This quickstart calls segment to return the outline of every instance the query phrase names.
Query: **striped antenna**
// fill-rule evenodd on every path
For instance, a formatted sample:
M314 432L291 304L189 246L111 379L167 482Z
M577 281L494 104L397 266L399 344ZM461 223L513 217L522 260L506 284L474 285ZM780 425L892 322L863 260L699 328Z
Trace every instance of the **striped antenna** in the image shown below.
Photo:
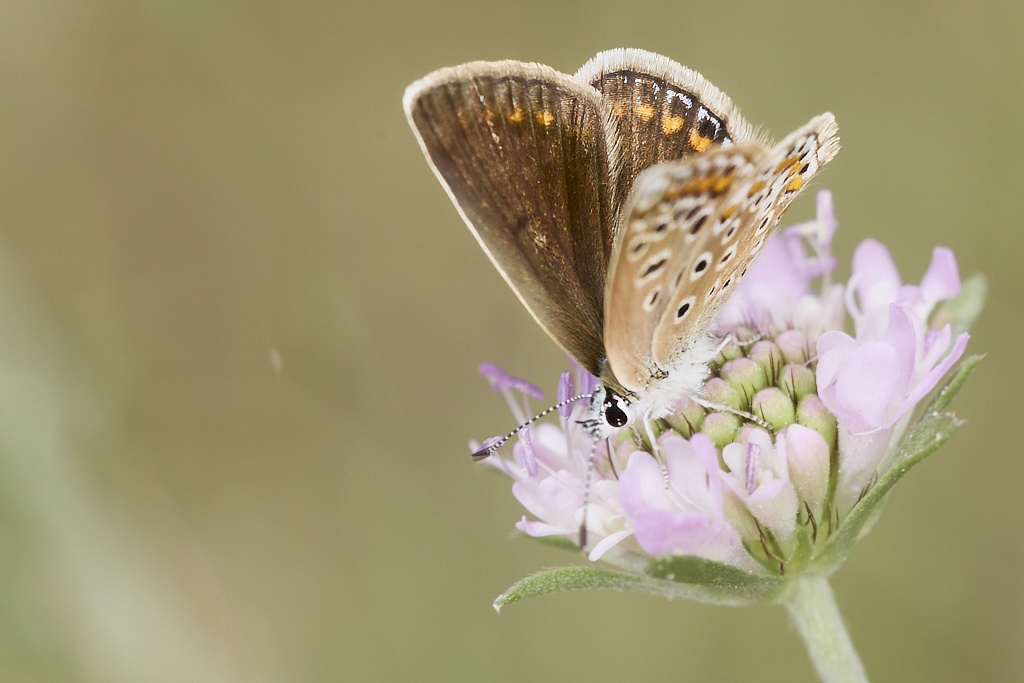
M581 394L562 401L544 410L493 443L473 453L472 457L474 461L479 461L493 454L506 443L510 439L526 427L556 410L582 399L591 399L594 394Z

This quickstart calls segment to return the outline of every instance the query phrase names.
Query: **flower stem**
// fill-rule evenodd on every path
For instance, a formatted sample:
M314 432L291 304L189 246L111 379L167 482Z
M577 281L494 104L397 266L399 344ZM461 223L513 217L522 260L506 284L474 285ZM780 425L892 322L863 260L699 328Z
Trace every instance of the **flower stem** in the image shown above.
M802 639L820 679L825 683L866 683L868 679L863 666L855 650L834 598L831 588L826 578L809 576L795 581L784 604Z

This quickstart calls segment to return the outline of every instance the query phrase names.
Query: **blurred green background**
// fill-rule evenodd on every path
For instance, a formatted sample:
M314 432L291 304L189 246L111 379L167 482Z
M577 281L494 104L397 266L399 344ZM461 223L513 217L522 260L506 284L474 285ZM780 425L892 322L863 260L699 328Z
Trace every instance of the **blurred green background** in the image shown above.
M833 581L853 636L874 681L1024 680L1023 459L1011 428L1019 427L1022 372L1021 161L1024 157L1024 4L1017 2L589 2L307 3L165 1L64 3L10 0L0 5L0 681L310 681L813 680L813 672L781 608L727 609L611 592L558 595L494 613L489 603L510 583L540 568L579 561L572 555L512 537L520 510L504 481L469 463L466 443L512 427L505 405L475 373L488 359L551 390L565 362L492 269L430 172L401 113L402 89L432 69L477 59L533 59L570 73L600 49L632 45L664 53L702 72L734 98L749 119L780 136L821 111L835 112L845 147L815 185L833 189L840 223L836 252L845 265L859 240L878 236L891 247L907 280L918 281L936 243L954 248L963 273L985 272L992 290L970 348L989 355L955 405L967 423L949 445L900 483L880 522ZM791 209L788 222L813 215L810 192Z

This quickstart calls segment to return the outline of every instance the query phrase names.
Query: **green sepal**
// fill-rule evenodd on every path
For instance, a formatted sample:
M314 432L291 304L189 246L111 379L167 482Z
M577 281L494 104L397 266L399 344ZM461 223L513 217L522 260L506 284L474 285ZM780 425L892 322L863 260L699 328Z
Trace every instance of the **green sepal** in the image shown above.
M735 566L692 556L667 556L654 559L645 570L648 576L685 588L685 597L703 602L720 604L739 605L773 602L787 583L782 577L753 574Z
M935 393L924 412L926 416L945 410L970 376L979 362L983 359L984 355L972 355L960 362L947 382L939 389Z
M919 420L898 448L887 471L879 477L878 481L850 512L829 539L826 548L813 562L817 573L829 573L841 565L857 541L870 527L880 513L889 492L895 484L908 470L945 443L961 423L952 413L943 412L975 368L982 356L971 356L959 364L948 381L938 390Z
M987 282L984 276L980 274L975 274L963 282L959 293L955 298L942 302L933 313L929 322L929 327L934 329L950 323L954 335L969 330L981 313L987 293Z
M790 556L788 562L790 566L801 569L807 565L812 557L815 548L814 541L812 537L813 531L813 527L809 520L799 522L795 532L796 545Z

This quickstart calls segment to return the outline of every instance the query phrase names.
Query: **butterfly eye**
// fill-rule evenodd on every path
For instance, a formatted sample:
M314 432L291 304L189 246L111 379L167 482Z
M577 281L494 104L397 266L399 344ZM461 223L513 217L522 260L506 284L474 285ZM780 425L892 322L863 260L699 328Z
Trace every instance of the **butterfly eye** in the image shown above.
M629 420L626 401L621 397L611 392L609 392L604 402L603 409L604 418L607 424L617 428L626 425Z

